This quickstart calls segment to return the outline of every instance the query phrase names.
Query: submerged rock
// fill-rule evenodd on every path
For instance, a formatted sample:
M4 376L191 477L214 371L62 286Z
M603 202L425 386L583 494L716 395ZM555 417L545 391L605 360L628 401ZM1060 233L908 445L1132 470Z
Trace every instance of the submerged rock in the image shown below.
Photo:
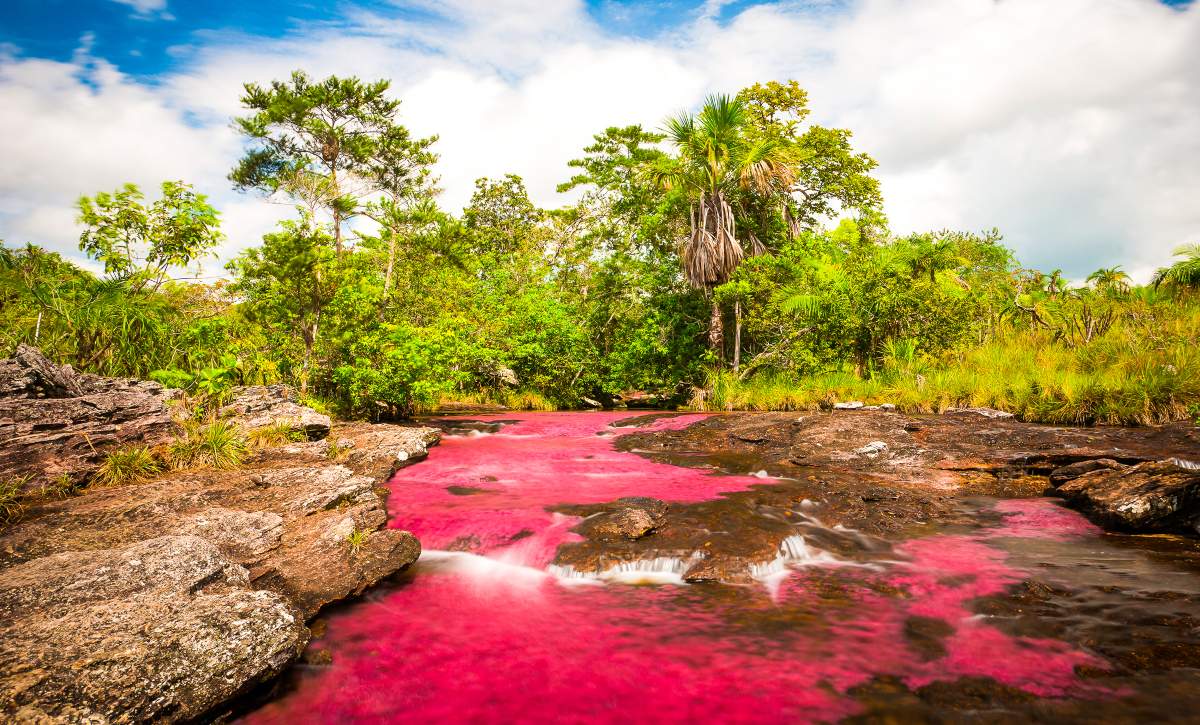
M1144 463L1128 468L1105 468L1084 474L1059 486L1054 493L1103 525L1130 531L1162 531L1185 530L1200 534L1200 470L1171 460Z

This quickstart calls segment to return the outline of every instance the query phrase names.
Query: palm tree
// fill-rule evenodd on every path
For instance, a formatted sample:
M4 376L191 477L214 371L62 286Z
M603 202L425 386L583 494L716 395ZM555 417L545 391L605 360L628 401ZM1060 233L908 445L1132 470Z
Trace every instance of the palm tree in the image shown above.
M1087 282L1092 284L1097 290L1114 292L1122 294L1127 293L1131 287L1131 277L1118 266L1098 269L1087 277Z
M665 159L650 168L652 180L667 190L680 190L689 200L689 232L682 249L683 271L690 284L709 293L713 288L727 282L746 254L738 232L737 196L740 191L769 194L786 190L791 182L785 149L774 140L751 141L746 134L747 115L742 102L724 95L709 96L697 114L683 113L667 121L665 130L679 152L677 157ZM709 346L721 357L724 341L720 304L713 297L709 333ZM758 240L748 235L752 253L762 251Z
M1170 266L1158 269L1154 275L1152 282L1155 289L1164 286L1172 290L1200 288L1200 244L1187 244L1176 248L1173 252L1174 256L1183 258Z

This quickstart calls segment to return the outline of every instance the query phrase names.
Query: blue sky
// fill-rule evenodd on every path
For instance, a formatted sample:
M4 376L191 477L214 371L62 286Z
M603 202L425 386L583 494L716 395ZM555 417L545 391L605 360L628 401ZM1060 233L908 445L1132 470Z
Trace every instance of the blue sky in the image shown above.
M1097 267L1121 264L1141 279L1169 258L1172 247L1200 239L1200 8L1177 0L670 0L654 3L607 0L368 0L325 2L154 0L3 0L0 9L0 153L8 167L0 179L0 240L37 243L76 256L73 199L132 180L151 190L164 179L185 179L210 195L224 214L227 256L254 243L289 209L231 190L224 176L243 148L230 127L242 83L283 77L292 69L391 78L407 124L420 134L438 134L444 206L461 206L477 177L521 173L538 203L551 207L570 202L553 191L592 134L611 124L641 123L650 127L714 91L731 92L758 80L797 78L810 92L814 122L852 129L858 147L876 156L893 231L1000 228L1023 261L1080 278Z

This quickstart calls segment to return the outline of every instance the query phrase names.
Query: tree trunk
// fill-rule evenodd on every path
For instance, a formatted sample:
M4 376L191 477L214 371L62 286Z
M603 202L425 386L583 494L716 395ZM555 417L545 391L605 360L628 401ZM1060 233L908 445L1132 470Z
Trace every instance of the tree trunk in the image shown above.
M735 329L732 368L734 372L738 372L740 367L742 322L740 300L735 300Z
M336 166L332 166L330 178L332 188L334 205L332 210L335 240L335 248L339 258L343 251L342 222L342 217L337 205L340 201L340 191L338 185Z
M712 302L710 321L710 326L708 334L710 347L717 356L718 360L723 363L724 359L724 344L723 323L720 306L714 295Z
M390 234L389 239L388 256L387 269L386 267L384 294L387 295L391 288L394 265L396 246L396 233L394 229Z

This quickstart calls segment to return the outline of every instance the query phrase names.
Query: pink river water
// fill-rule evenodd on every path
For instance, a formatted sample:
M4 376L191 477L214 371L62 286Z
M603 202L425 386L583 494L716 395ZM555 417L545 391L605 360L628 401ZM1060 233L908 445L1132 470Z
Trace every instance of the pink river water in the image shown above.
M405 580L329 617L327 634L312 646L329 652L333 664L301 668L290 691L246 717L254 723L355 722L671 722L697 720L731 722L830 721L858 712L862 707L847 691L880 675L895 676L911 687L968 676L986 677L1039 696L1106 697L1112 695L1076 676L1076 666L1107 667L1100 658L1056 640L1009 636L969 610L969 600L998 593L1026 577L992 541L1001 537L1065 539L1095 532L1083 518L1044 500L1014 500L997 503L1001 523L964 534L943 534L902 542L877 566L797 566L769 596L761 586L574 584L546 572L558 546L579 539L569 530L580 520L545 510L551 505L607 502L623 496L647 496L680 503L704 500L769 482L754 476L730 476L660 463L614 449L614 438L635 429L610 427L630 413L525 414L496 434L445 437L424 462L402 470L391 482L391 525L414 532L427 552ZM914 617L934 618L950 625L942 656L923 656L905 642L905 623ZM655 420L653 428L686 427L697 415ZM841 597L832 602L819 583L836 576ZM477 554L447 552L467 541Z

